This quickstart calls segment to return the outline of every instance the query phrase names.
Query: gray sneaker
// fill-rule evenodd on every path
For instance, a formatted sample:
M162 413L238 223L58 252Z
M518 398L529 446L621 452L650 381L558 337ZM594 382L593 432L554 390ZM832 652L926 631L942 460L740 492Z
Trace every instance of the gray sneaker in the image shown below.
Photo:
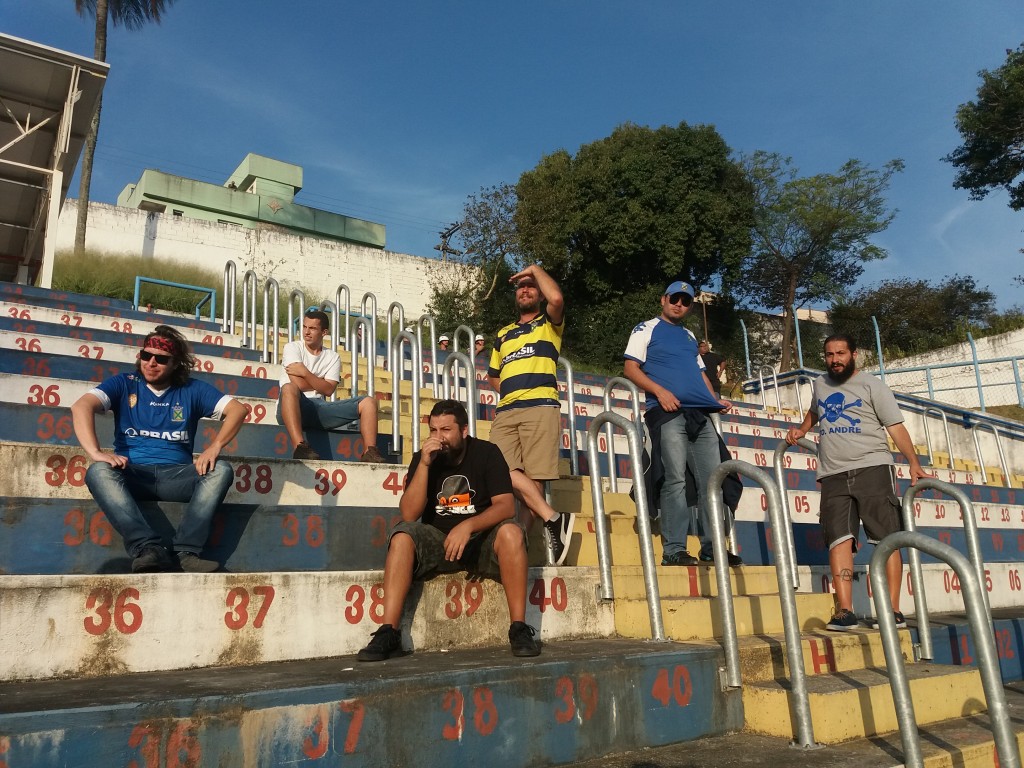
M132 561L132 573L147 573L166 572L172 570L173 563L167 550L161 545L146 545Z
M195 573L211 573L217 571L221 565L217 561L204 559L194 553L186 551L179 551L177 554L180 567L184 572Z

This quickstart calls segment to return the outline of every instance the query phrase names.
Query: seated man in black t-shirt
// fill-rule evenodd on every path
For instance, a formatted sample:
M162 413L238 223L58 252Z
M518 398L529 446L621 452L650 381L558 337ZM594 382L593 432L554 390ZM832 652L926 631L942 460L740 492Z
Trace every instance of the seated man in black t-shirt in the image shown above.
M403 520L391 532L384 572L383 624L357 658L361 661L380 661L403 653L399 627L404 603L413 579L422 580L444 572L464 571L499 578L504 588L511 622L509 639L514 656L537 656L540 652L533 628L525 623L527 580L526 530L514 518L514 500L509 469L499 449L490 442L468 436L468 415L463 405L453 399L436 402L429 416L429 435L418 452L413 455L399 509Z

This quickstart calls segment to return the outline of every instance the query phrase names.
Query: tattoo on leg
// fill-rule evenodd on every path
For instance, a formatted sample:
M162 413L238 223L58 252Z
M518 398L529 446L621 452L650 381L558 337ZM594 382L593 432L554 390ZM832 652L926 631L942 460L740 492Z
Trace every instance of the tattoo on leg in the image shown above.
M853 573L851 569L843 569L838 575L838 579L847 582L853 582Z

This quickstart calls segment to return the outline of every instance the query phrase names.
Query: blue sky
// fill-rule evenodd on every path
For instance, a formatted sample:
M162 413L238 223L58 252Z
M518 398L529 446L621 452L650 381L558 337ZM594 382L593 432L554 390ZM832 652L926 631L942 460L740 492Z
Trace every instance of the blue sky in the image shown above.
M133 32L112 28L107 52L112 71L106 87L92 199L109 203L147 167L221 184L249 151L304 166L304 188L298 202L384 223L390 250L432 257L440 229L459 218L467 196L495 183L514 182L546 154L601 139L625 121L651 126L712 123L737 153L762 149L790 155L803 175L833 171L851 157L877 167L897 156L907 163L888 194L898 217L876 240L891 256L868 266L860 285L900 275L936 279L955 273L970 275L996 294L1001 309L1024 304L1024 289L1010 279L1024 272L1024 213L1013 213L1000 192L978 203L952 187L953 168L940 159L960 143L953 121L957 105L975 97L980 69L997 67L1024 39L1024 14L1019 0L863 0L856 2L624 0L519 0L509 3L457 1L370 3L177 0L161 24ZM72 0L0 0L0 31L84 55L92 54L92 20L77 17Z

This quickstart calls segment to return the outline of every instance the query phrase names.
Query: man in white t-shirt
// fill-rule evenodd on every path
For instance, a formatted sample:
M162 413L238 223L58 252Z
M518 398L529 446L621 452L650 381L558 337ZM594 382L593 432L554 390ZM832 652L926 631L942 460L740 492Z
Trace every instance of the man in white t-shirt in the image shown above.
M322 310L311 309L304 314L302 326L302 341L288 342L283 350L278 409L278 421L285 427L294 446L293 459L318 459L322 457L304 440L303 430L311 429L332 430L357 421L365 448L360 460L366 462L380 462L384 460L376 446L378 408L375 398L365 396L331 402L326 399L335 392L340 379L341 360L335 350L323 348L323 339L329 332L329 318Z

